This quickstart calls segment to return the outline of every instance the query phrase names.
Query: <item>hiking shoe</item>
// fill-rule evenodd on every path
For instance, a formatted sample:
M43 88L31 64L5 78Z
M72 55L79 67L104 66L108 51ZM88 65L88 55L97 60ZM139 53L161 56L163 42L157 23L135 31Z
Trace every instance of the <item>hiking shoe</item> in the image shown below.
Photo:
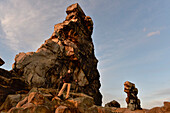
M66 100L70 99L70 97L69 97L67 98L63 99Z
M55 96L57 97L62 100L64 99L60 96Z

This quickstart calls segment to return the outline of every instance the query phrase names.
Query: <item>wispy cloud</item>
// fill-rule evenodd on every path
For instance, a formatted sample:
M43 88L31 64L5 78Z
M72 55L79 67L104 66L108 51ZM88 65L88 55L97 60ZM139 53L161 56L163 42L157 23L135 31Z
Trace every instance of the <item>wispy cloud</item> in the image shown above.
M0 10L1 18L0 16L1 28L4 33L3 37L4 37L3 43L4 43L13 50L19 51L23 51L26 49L34 49L40 46L45 39L49 38L53 31L53 28L54 24L58 23L63 21L65 16L65 7L61 7L64 2L65 1L57 1L57 3L52 3L54 2L53 0L45 1L40 1L28 0L30 1L24 0L23 1L17 0L8 0L7 2L5 1L1 1L0 8L4 10Z
M147 95L143 96L143 104L144 102L143 107L148 108L159 107L163 106L163 102L168 101L170 100L170 95L169 97L170 92L170 88L161 88L163 89L158 88L157 90L153 91Z
M3 28L0 20L0 39L4 39L5 37L5 31L4 33Z
M159 29L158 31L148 33L147 36L148 37L150 37L154 35L159 35L160 33Z
M145 29L144 27L143 32L146 32L146 28Z
M76 2L81 3L88 7L93 6L88 4L94 4L95 0L85 2L78 0L68 0L70 1L64 0L56 0L58 1L52 0L47 0L49 1L43 0L21 0L23 1L17 0L8 0L6 1L0 1L0 15L1 13L0 21L2 25L2 29L0 32L4 30L4 34L3 36L4 38L3 43L5 43L7 47L11 48L12 50L19 51L23 51L28 50L26 51L34 50L40 46L44 41L45 40L49 38L53 31L53 26L58 23L62 22L65 18L66 14L65 11L68 6Z
M157 97L164 96L168 96L170 93L170 88L166 88L162 89L159 89L155 92L152 94L152 96Z

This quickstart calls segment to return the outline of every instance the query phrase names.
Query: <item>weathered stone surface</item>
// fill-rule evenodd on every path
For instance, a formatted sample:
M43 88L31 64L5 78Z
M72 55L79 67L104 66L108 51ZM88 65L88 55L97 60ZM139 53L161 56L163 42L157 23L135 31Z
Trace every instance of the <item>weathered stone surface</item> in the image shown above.
M91 36L93 29L93 22L91 18L85 14L77 3L72 5L67 8L67 16L64 22L54 25L54 31L51 37L42 44L40 48L36 52L20 53L15 57L15 62L13 65L13 71L18 75L25 78L25 81L32 87L38 87L51 88L49 87L57 88L58 84L59 76L63 76L67 71L68 68L73 72L74 76L74 80L77 79L78 83L76 86L76 92L82 92L88 95L93 97L96 105L101 105L102 101L102 96L99 90L100 86L99 75L97 68L97 64L98 60L96 58L94 54L94 47Z
M4 102L8 94L14 94L19 92L19 91L23 93L24 93L24 91L27 93L28 86L27 85L23 79L18 77L15 75L14 75L10 72L6 70L0 68L0 105Z
M136 85L128 81L127 80L124 84L124 92L128 93L127 94L126 103L127 101L127 108L130 108L128 109L133 110L142 109L140 105L140 101L137 96L138 92L138 89L134 86Z
M113 107L103 107L94 105L88 109L87 112L88 113L116 113L114 111L117 109Z
M0 111L6 111L7 112L10 108L15 107L22 97L20 94L16 94L18 95L8 95L4 103L2 105L1 104Z
M73 113L68 107L64 106L60 106L56 109L55 113Z
M10 109L8 112L9 113L51 113L51 112L47 106L42 105L38 105L38 106L33 105L31 106L30 106L26 108L15 108L15 107Z
M69 100L68 101L72 103L73 103L73 104L81 113L85 113L88 109L89 108L94 105L94 99L91 97L81 93L80 95L79 93L79 97Z
M105 103L105 107L115 107L120 108L120 104L116 101L114 100L110 102L106 104Z
M5 62L0 58L0 66L2 66Z
M48 99L41 93L37 92L32 92L28 93L29 95L22 99L21 98L16 98L18 96L17 95L13 95L14 98L15 96L15 98L17 99L12 99L16 101L11 103L15 104L14 106L10 106L11 109L7 112L12 113L15 111L17 111L17 113L23 112L24 113L26 112L31 113L50 113L51 111L51 105L52 105ZM11 101L9 102L8 100L7 102L5 101L6 104L9 105ZM4 109L7 110L9 109ZM14 107L15 106L17 107ZM11 108L12 107L14 108Z

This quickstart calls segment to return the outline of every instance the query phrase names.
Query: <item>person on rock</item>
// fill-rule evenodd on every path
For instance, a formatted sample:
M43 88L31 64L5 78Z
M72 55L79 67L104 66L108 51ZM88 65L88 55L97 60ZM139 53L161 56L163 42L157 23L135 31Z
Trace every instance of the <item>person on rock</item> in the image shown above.
M69 98L69 94L71 86L71 84L73 80L73 75L69 69L67 73L64 77L60 76L60 79L63 79L63 83L64 83L60 91L59 90L59 94L56 96L59 97L61 100L61 94L62 96L64 89L65 91L66 85L67 87L67 91L65 99L67 100ZM76 80L75 80L76 82L78 81Z

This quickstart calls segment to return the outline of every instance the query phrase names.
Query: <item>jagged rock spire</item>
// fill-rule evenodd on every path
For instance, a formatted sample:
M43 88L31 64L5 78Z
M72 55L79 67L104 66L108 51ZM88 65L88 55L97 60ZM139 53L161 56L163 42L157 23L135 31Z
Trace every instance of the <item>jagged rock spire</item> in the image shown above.
M99 90L100 87L99 74L97 67L98 60L96 58L94 54L94 47L91 36L93 29L93 22L91 18L85 14L81 8L78 3L77 3L68 7L66 11L67 15L65 21L54 26L54 31L51 37L42 44L40 48L36 52L20 53L15 57L15 62L13 65L13 71L19 75L24 77L26 82L32 87L43 87L50 88L48 87L58 88L58 84L60 80L59 76L64 76L68 69L70 69L74 75L74 79L78 79L78 84L74 83L73 82L72 89L75 92L82 92L91 96L94 98L95 104L101 105L102 101L102 96Z

